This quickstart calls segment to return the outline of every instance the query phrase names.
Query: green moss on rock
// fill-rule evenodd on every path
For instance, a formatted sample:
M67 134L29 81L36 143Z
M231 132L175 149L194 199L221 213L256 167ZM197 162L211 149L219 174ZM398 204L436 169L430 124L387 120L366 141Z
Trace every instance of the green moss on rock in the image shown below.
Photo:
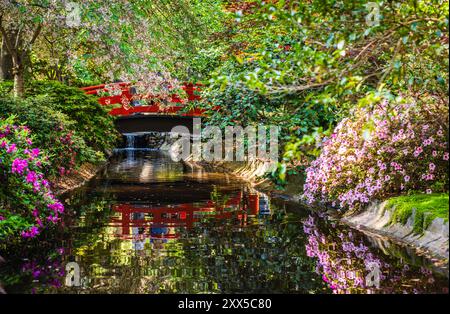
M419 235L425 231L435 218L441 218L448 222L449 216L449 194L420 194L400 196L388 199L386 207L388 209L393 209L393 213L391 218L390 223L399 223L406 224L409 218L414 215L413 232Z

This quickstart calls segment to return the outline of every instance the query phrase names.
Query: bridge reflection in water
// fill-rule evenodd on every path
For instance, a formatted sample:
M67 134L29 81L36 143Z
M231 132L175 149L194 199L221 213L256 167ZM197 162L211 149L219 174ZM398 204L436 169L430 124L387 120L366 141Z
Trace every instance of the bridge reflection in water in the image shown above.
M240 226L245 226L249 223L249 218L258 216L270 215L270 207L269 198L264 193L253 191L255 192L239 192L230 199L221 205L211 200L204 203L187 203L175 205L162 206L158 206L131 204L116 204L112 205L114 215L111 219L110 226L116 227L117 229L114 235L124 240L132 240L134 250L143 250L145 243L152 243L159 244L164 243L172 239L180 238L180 229L192 229L197 222L201 222L205 219L233 220L238 221Z

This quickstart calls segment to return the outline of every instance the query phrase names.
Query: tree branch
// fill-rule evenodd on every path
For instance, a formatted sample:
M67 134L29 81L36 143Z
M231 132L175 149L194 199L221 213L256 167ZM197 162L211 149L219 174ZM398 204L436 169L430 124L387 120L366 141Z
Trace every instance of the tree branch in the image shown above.
M327 85L333 82L331 81L332 80L321 83L316 83L298 86L288 86L277 88L273 88L269 87L268 95L269 94L275 94L285 92L290 93L294 93L299 92L310 89L319 88Z
M28 50L32 46L39 35L42 29L42 23L39 23L33 34L33 36L28 44L26 48L24 48L22 52L21 57L24 57Z

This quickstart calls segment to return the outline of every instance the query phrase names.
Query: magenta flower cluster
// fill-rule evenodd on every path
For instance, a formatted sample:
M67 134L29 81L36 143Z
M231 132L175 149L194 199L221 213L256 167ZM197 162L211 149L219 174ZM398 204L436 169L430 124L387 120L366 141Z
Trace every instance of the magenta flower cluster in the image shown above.
M54 224L60 221L60 216L64 211L64 206L56 199L51 190L49 182L44 177L42 166L46 156L42 156L41 151L37 148L31 148L33 142L30 137L30 131L27 127L21 126L13 125L11 120L0 120L0 174L6 179L5 184L1 187L3 194L10 198L11 207L4 209L0 208L2 211L2 220L7 220L9 215L20 216L30 226L20 232L23 238L32 238L37 236L49 223Z
M400 104L393 104L383 101L373 109L363 108L357 109L352 117L344 119L339 123L330 137L324 140L321 154L306 170L307 177L304 187L304 197L308 203L320 202L327 203L340 208L356 208L374 199L381 199L390 195L399 194L408 190L414 190L430 193L448 190L448 162L449 158L448 143L448 110L445 104L432 106L414 103Z

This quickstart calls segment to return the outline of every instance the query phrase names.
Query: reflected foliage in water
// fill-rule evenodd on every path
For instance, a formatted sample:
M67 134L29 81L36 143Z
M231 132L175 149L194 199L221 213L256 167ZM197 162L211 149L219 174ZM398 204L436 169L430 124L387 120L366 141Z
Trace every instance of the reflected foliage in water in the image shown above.
M369 241L359 233L346 228L336 228L336 223L325 223L322 215L310 215L303 223L303 229L308 238L306 245L307 255L316 259L316 273L321 275L322 279L334 293L418 293L435 292L448 293L448 289L445 285L446 280L442 276L434 275L426 260L413 255L414 263L410 256L401 254L401 249L392 248L401 258L397 259L395 255L380 256L382 245L375 249L371 246Z

